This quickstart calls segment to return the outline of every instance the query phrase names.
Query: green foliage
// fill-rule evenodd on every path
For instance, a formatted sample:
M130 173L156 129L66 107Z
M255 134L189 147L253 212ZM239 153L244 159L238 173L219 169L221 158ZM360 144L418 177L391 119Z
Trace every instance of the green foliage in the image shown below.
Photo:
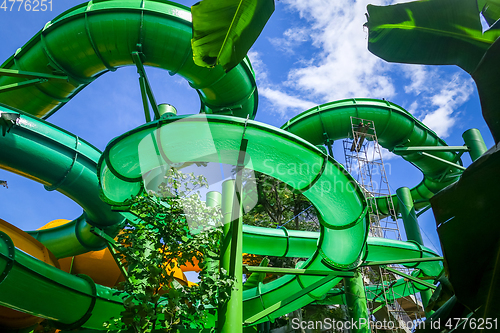
M220 64L226 72L233 68L240 63L261 32L274 10L274 0L204 0L192 6L193 30L192 48L194 61L196 65L204 67L213 67Z
M219 262L219 241L222 233L220 207L207 207L200 199L200 194L194 190L208 186L206 178L192 174L184 174L172 168L165 174L165 179L156 192L151 192L134 198L129 210L142 220L138 223L129 222L119 236L117 249L127 268L128 278L120 286L127 293L124 299L124 309L120 318L113 318L114 323L123 329L131 329L136 332L150 332L156 329L163 329L167 332L175 332L182 322L188 321L201 327L203 322L207 320L207 309L217 307L219 302L225 302L228 298L233 282L224 271L220 272L216 266L206 264ZM179 276L174 276L175 270L178 266L188 263L195 265L199 262L201 270L198 285L189 287Z
M274 228L281 226L285 224L287 229L311 231L319 231L319 223L315 209L307 198L301 194L295 192L288 186L284 183L270 176L261 173L255 172L258 195L258 203L251 212L243 217L243 223L251 225Z
M429 1L417 1L388 6L378 6L368 5L368 20L366 24L369 29L369 51L388 61L410 63L443 65L446 64L454 64L459 66L469 73L473 73L486 52L498 37L500 32L496 29L490 29L483 34L477 1L461 0L433 0ZM491 17L497 17L492 9Z

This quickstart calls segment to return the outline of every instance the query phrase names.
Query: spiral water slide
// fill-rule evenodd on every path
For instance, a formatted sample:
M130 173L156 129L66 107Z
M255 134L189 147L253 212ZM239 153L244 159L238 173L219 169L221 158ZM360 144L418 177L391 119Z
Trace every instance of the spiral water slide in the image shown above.
M46 26L1 67L16 72L40 73L41 80L35 85L27 84L21 75L0 79L0 85L17 85L24 82L23 87L0 94L0 112L9 131L0 138L0 167L44 184L48 190L58 190L82 206L84 213L69 224L59 227L30 233L59 258L103 248L104 242L90 231L93 226L113 235L119 230L124 216L112 211L109 204L124 205L129 196L143 191L136 180L145 170L141 163L122 163L124 157L138 162L138 147L150 149L158 142L168 162L213 161L236 165L242 138L249 141L246 150L251 159L252 168L280 179L308 197L320 213L322 224L320 234L252 227L244 228L244 251L248 253L311 258L301 268L332 271L330 277L304 276L287 276L244 292L244 319L250 324L275 318L323 297L340 279L333 272L352 270L367 261L415 259L438 256L432 251L414 243L367 237L366 203L360 187L341 165L314 146L323 143L326 132L329 140L348 137L347 120L351 115L376 121L381 144L390 149L396 146L446 145L435 134L398 106L384 101L368 100L348 100L321 105L294 118L281 129L243 118L254 118L257 106L257 91L250 63L246 60L227 74L219 68L210 70L194 66L190 47L191 29L190 14L187 8L165 1L91 1L63 13ZM103 154L84 140L39 118L46 118L98 76L122 66L133 64L131 52L142 52L145 65L160 67L183 76L199 92L203 115L173 117L148 123L113 140ZM0 234L0 304L73 327L102 329L102 323L122 311L121 299L112 289L97 285L85 278L70 275L43 263L13 246L7 234ZM457 171L433 160L410 154L404 157L424 172L424 181L412 191L416 200L427 199L459 176ZM300 169L298 174L281 173L278 168L279 163L320 166ZM429 277L438 275L442 267L440 263L426 262L418 265ZM456 164L456 154L442 153L441 158ZM158 155L154 154L148 169L157 168ZM313 129L309 137L302 128ZM383 198L379 209L384 212ZM279 301L289 299L276 308ZM65 306L71 303L71 312ZM197 133L189 136L178 134Z

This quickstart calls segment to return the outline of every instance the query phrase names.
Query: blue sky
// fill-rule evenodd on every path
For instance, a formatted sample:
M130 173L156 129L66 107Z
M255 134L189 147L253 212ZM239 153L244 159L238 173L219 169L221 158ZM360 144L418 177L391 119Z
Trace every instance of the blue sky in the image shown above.
M392 64L379 59L367 50L368 31L363 27L367 4L380 4L381 1L282 0L276 2L276 10L249 55L257 76L260 103L256 120L280 127L288 119L312 106L340 99L357 97L384 98L404 107L436 132L450 145L463 145L461 134L470 127L480 128L488 147L493 146L493 140L482 117L476 87L468 74L453 66L427 66ZM48 120L83 138L102 150L111 139L144 123L144 117L137 76L135 68L127 67L100 77ZM35 229L57 218L73 219L81 214L81 208L59 193L45 191L42 185L4 171L0 169L0 180L8 180L9 190L0 186L1 218L25 230ZM2 62L10 56L49 21L63 11L82 2L77 0L52 0L52 11L40 12L17 11L17 4L12 11L0 9L0 58ZM157 102L174 104L181 114L198 113L200 103L197 94L182 77L170 77L166 71L147 68ZM401 186L413 187L423 179L420 172L400 158L386 152L384 156L392 192ZM420 218L424 241L428 247L440 250L432 212L428 211ZM343 161L341 143L335 143L335 154L339 161ZM180 1L190 7L196 1ZM470 164L470 158L466 155L463 160L466 165Z

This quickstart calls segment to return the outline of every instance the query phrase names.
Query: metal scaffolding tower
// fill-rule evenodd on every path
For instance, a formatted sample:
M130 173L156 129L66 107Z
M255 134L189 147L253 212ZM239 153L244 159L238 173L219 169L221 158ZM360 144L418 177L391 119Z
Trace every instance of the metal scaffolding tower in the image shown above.
M382 151L378 141L374 121L351 117L351 123L352 133L351 137L343 141L346 169L356 179L363 189L369 206L370 236L402 240L392 197L387 177L386 166L383 161ZM375 268L366 267L363 271L365 284L377 285L375 291L366 291L368 299L372 299L368 306L372 319L382 323L385 319L388 324L383 327L372 327L374 332L411 332L411 329L405 329L409 322L419 319L423 312L421 302L414 296L402 297L398 296L393 287L398 277L393 273L381 267ZM409 270L403 266L395 265L390 267L407 274ZM379 209L377 205L384 206Z

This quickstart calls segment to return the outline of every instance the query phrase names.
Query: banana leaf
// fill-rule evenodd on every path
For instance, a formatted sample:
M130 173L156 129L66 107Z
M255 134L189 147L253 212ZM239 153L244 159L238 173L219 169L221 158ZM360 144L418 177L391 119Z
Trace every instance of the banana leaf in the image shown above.
M500 1L498 0L477 0L479 12L480 10L485 19L490 27L494 25L498 20L500 17Z
M387 6L368 5L368 21L366 25L369 30L368 50L385 60L392 62L437 65L458 65L469 73L474 71L486 51L499 36L499 29L488 30L483 35L478 6L475 0L431 0L427 1L418 1Z
M194 61L198 66L209 67L221 65L227 73L242 61L264 27L274 10L274 0L204 0L191 7L193 24L193 37L191 41Z
M499 23L500 11L500 0L429 0L411 2L388 6L368 6L368 21L366 25L369 30L369 37L368 48L372 53L387 61L394 62L433 65L458 65L472 76L476 83L481 101L483 115L491 131L496 143L500 142L500 104L497 100L500 95L500 71L497 60L500 55L500 46L497 39L500 35ZM480 18L480 11L491 26L483 34Z

